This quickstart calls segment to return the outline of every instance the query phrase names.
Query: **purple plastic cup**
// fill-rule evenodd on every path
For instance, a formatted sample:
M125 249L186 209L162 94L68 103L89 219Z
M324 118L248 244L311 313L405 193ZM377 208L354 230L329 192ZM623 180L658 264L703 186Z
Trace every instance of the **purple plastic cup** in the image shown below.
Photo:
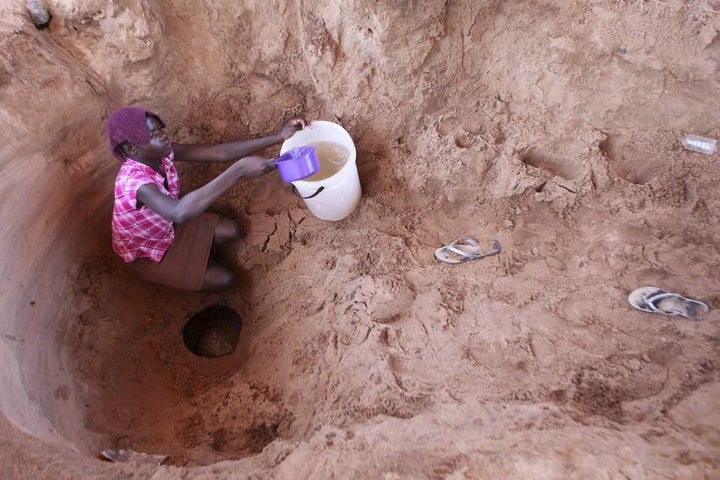
M288 183L306 178L316 173L319 169L319 161L314 147L308 146L291 149L273 161L276 166L283 181Z

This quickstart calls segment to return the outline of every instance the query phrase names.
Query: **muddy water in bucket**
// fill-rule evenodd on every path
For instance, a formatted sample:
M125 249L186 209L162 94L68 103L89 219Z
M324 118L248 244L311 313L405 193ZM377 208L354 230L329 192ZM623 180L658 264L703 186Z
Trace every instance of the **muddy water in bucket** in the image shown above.
M282 144L281 155L294 148L314 145L319 163L319 171L307 178L292 182L298 195L302 197L307 207L313 215L320 219L335 221L340 220L350 215L360 203L362 194L356 162L356 150L352 139L347 131L340 125L326 121L313 121L310 126L296 133Z
M308 146L315 147L320 166L319 171L307 178L303 179L305 181L315 181L324 180L338 173L348 160L350 152L340 144L328 141L309 142Z

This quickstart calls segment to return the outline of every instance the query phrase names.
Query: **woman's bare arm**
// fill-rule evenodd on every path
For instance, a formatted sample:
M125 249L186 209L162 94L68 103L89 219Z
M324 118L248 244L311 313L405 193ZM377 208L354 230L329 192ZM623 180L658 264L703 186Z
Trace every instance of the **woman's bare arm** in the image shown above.
M273 169L274 165L271 161L261 157L252 156L241 159L233 164L221 174L205 185L185 195L177 200L163 193L153 184L145 184L138 189L137 200L165 218L179 224L187 221L203 213L219 196L236 184L241 177L257 177Z
M277 144L289 138L297 131L308 126L308 123L302 119L292 119L276 134L257 139L244 141L235 141L212 145L188 144L173 144L173 148L175 155L175 160L180 161L211 162L224 162L238 159L247 156L264 149Z

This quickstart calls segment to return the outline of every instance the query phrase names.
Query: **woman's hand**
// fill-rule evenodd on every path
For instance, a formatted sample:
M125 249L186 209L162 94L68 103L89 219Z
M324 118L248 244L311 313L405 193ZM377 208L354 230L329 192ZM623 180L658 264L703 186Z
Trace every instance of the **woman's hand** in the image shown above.
M300 118L296 118L291 120L286 123L284 127L280 130L279 135L285 140L290 138L298 131L308 127L310 123L305 120Z
M275 165L272 161L260 156L247 156L234 163L235 168L239 168L242 176L253 177L258 177L274 169Z

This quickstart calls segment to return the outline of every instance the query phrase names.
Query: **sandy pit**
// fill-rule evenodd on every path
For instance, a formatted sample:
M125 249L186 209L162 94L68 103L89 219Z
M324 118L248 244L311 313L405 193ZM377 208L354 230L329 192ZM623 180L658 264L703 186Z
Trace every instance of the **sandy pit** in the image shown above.
M339 1L47 0L53 20L42 31L34 27L22 2L0 1L0 124L3 134L0 169L0 241L4 254L0 300L0 460L4 478L115 478L192 479L239 478L489 478L706 479L720 476L720 156L685 151L679 141L687 132L720 139L720 3L716 1ZM354 138L363 193L362 204L344 221L317 220L275 174L241 182L216 203L214 210L239 219L249 232L246 240L221 251L243 279L237 290L217 295L177 292L140 283L125 271L109 246L112 187L118 164L106 147L103 123L112 110L127 103L160 112L177 142L214 142L269 134L294 115L340 122ZM215 360L192 354L183 342L183 328L193 314L215 304L233 308L243 320L235 352ZM705 301L711 309L702 322L642 313L627 305L628 292L648 284ZM433 249L468 234L488 249L496 239L504 248L498 256L454 266L436 262ZM222 172L224 165L182 165L180 173L185 192ZM104 448L136 452L127 462L109 463L96 458Z

